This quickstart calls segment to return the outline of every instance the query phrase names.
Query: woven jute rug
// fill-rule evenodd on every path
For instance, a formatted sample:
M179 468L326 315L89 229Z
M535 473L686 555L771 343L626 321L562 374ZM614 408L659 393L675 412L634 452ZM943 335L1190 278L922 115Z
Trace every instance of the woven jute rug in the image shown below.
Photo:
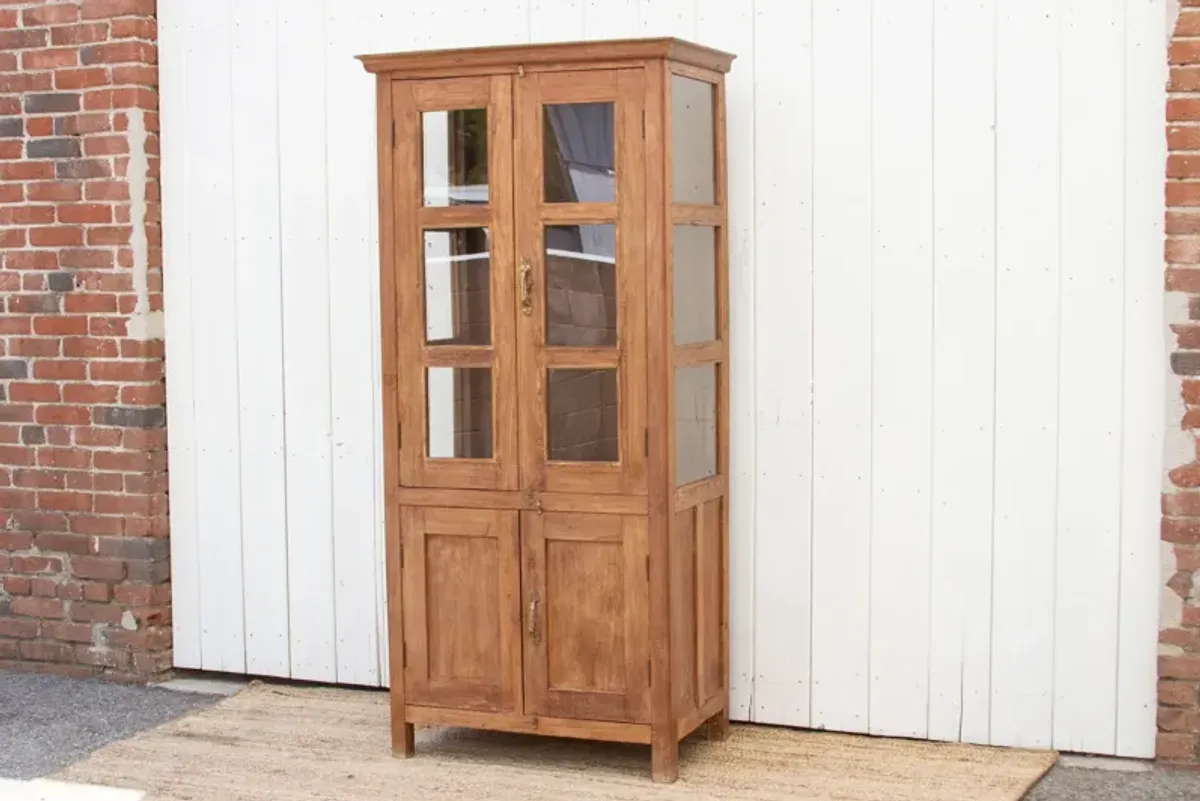
M739 725L725 743L686 740L681 749L681 781L669 786L649 782L649 748L454 729L419 729L416 756L402 761L389 756L387 694L382 692L256 684L217 705L101 749L58 775L63 780L145 790L147 801L434 801L443 799L525 801L600 801L685 800L796 801L811 799L847 801L1016 801L1055 763L1052 753L852 736Z

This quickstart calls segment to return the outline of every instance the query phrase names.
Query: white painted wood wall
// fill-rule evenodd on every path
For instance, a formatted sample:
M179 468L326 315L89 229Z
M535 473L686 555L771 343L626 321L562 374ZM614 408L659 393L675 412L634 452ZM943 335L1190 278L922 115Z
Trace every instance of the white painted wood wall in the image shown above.
M673 34L737 53L729 84L733 347L733 714L738 719L851 731L1141 756L1153 753L1158 562L1157 529L1165 375L1160 282L1166 0L282 0L160 0L165 241L176 664L185 667L367 685L385 681L372 82L351 56L368 51Z

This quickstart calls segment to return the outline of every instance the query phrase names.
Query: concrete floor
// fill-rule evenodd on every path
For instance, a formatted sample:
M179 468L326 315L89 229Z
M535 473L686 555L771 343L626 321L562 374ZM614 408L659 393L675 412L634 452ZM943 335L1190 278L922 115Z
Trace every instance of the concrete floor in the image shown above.
M185 680L177 686L180 691L24 674L0 674L0 778L29 779L49 775L105 744L161 724L190 711L216 703L228 688ZM1200 772L1159 769L1135 771L1058 766L1027 797L1027 801L1200 801Z

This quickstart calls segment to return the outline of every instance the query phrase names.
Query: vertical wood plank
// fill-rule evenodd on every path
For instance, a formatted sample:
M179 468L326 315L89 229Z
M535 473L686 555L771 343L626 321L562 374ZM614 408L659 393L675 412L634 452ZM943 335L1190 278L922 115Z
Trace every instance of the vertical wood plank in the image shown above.
M933 0L912 0L903 4L876 4L872 21L872 269L872 521L870 551L870 732L924 738L928 725L929 575L931 513L933 208L932 87Z
M536 624L533 615L541 613L541 620L545 621L545 603L547 595L545 567L546 561L546 549L544 516L523 511L517 516L520 532L522 601L521 608L524 622L522 647L523 661L523 688L524 710L528 713L541 713L547 701L548 684L546 654L546 637L539 637L535 643L528 634Z
M412 82L392 81L392 112L395 129L395 146L392 153L392 174L385 179L391 182L392 221L391 258L397 324L395 328L399 402L398 423L401 429L400 484L415 485L420 483L427 437L426 374L420 353L420 345L425 333L420 325L403 326L402 321L423 319L423 291L422 243L413 223L421 200L423 175L420 148L422 133L420 113L416 109Z
M418 30L419 43L414 42L414 49L436 49L456 47L466 47L484 43L476 39L480 34L478 26L463 24L463 20L479 11L470 0L445 0L437 3L414 3L414 23L420 26Z
M728 173L728 226L730 289L730 348L729 377L731 388L730 451L730 555L731 717L741 720L749 720L753 702L754 613L756 510L756 447L755 424L756 392L756 343L754 326L755 276L755 182L754 159L755 135L754 88L756 58L753 45L754 22L751 5L714 0L698 0L697 38L709 45L738 55L731 72L726 76Z
M699 627L698 622L696 558L702 523L697 516L697 507L674 513L671 530L670 611L671 616L672 682L673 709L676 717L685 717L699 705L696 668L699 644Z
M1058 417L1058 501L1055 591L1053 747L1068 751L1111 754L1115 746L1121 495L1122 381L1124 241L1124 57L1124 0L1064 0L1061 34L1062 93L1061 166L1061 298ZM1108 54L1093 64L1088 54Z
M428 562L426 554L427 532L426 513L432 510L425 507L401 506L401 573L400 588L403 619L403 637L401 641L404 690L400 697L428 695L429 690L428 627L428 595L426 587L426 569ZM393 748L396 747L398 734L397 713L402 721L404 711L393 696L392 720Z
M242 591L242 569L239 410L237 325L228 321L230 288L237 286L232 163L232 105L229 90L232 48L232 1L224 0L210 5L192 20L192 53L205 69L188 71L189 126L205 147L192 147L187 155L197 178L192 194L190 212L205 222L203 235L191 239L192 283L196 396L195 401L197 452L197 523L201 585L201 638L205 669L238 672L245 671L245 640Z
M531 41L540 42L575 41L584 38L584 0L532 0L529 19L529 36Z
M673 36L686 39L696 39L697 5L693 0L637 0L640 36L652 37L657 36Z
M498 75L491 78L488 110L490 133L489 191L491 210L490 228L493 343L509 345L496 350L493 373L495 404L494 421L514 421L519 419L519 391L520 379L517 353L512 352L512 344L517 341L515 256L517 244L516 230L514 143L514 78L510 75ZM520 438L516 425L500 425L496 437L497 456L501 461L501 486L513 490L521 487Z
M376 506L373 444L379 437L368 389L375 383L371 343L379 334L371 325L371 312L374 252L369 237L368 177L375 172L373 110L375 96L373 79L352 56L365 48L367 28L362 27L355 4L332 3L326 5L325 66L324 80L328 106L325 118L325 160L328 168L327 257L331 272L328 285L332 459L332 522L337 681L344 684L378 685L376 620L363 612L376 603L374 548Z
M314 91L325 82L325 0L291 0L280 5L279 52L280 173L286 438L290 639L293 678L335 682L337 673L332 492L329 266L327 260L327 233L326 91Z
M378 166L379 299L381 380L383 486L386 590L386 604L382 612L386 623L387 658L386 665L389 690L391 740L393 752L404 756L413 752L414 729L404 719L405 701L403 575L402 571L404 526L413 525L412 517L399 505L397 492L400 482L399 391L396 286L396 266L394 262L395 214L395 199L392 193L394 166L390 134L394 112L391 80L385 75L376 78L376 147Z
M854 1L813 5L813 235L813 394L812 695L811 726L858 732L867 731L871 504L871 328L872 258L871 179L871 56L863 47L863 32L871 29L870 8Z
M645 667L650 657L650 647L646 622L649 618L649 578L646 574L645 566L649 551L647 537L647 518L643 516L625 516L621 521L625 602L625 641L627 645L626 666L627 685L626 713L632 720L648 720L651 706L650 683Z
M377 668L381 686L390 684L390 661L388 605L388 488L387 443L392 442L392 451L398 454L398 445L392 441L396 427L395 416L389 419L385 410L384 393L395 394L394 358L392 358L392 389L387 389L384 364L386 358L382 327L383 305L381 294L381 194L383 176L390 175L390 100L390 92L375 79L374 117L376 166L365 178L369 207L369 240L371 244L369 281L371 297L371 349L373 368L372 415L380 433L373 442L375 497L374 535L375 601L376 640L378 645ZM386 46L393 45L390 19L396 8L388 0L370 0L362 9L361 25L368 30L366 52L378 52Z
M619 309L623 309L623 319L618 320L618 346L621 352L619 368L621 391L619 423L624 469L621 488L626 492L641 492L646 488L647 473L645 437L648 425L646 403L651 383L647 374L646 344L647 316L644 291L647 269L646 225L645 100L646 75L640 70L621 70L616 73L617 95L615 151L618 174L626 177L617 181L618 231L617 288Z
M696 530L696 557L697 661L697 681L699 703L705 703L715 695L727 692L724 666L727 662L724 633L727 593L724 568L725 550L723 499L718 497L695 508ZM719 725L727 728L728 718L727 711Z
M607 39L628 38L639 28L638 19L638 0L584 0L584 33L586 39Z
M1127 3L1125 8L1124 313L1121 531L1120 536L1120 586L1115 753L1124 756L1150 758L1155 752L1156 718L1157 641L1159 621L1160 562L1159 517L1164 445L1166 360L1163 344L1164 331L1161 264L1164 220L1162 177L1166 156L1162 122L1163 104L1162 89L1167 79L1165 4Z
M1060 211L1060 59L1058 29L1061 23L1061 0L1040 7L1010 3L999 7L997 50L997 177L996 426L991 741L1027 747L1046 747L1051 744L1057 474Z
M928 738L988 743L989 733L992 516L994 392L995 185L994 103L996 0L967 4L949 0L939 0L934 9L934 104L933 113L934 192L933 383L933 495L931 544Z
M812 113L812 22L805 5L785 0L758 0L755 5L754 55L762 64L782 67L762 70L755 76L754 143L755 161L755 248L762 255L755 280L754 339L757 344L755 434L757 445L755 516L763 522L756 533L753 594L754 624L754 720L794 726L809 726L811 618L812 410L812 252L813 248Z
M542 229L538 221L537 210L542 191L541 136L541 114L538 105L538 74L528 74L515 80L513 93L514 103L514 164L522 164L529 173L513 186L513 211L516 229L514 238L518 262L528 260L535 271L542 262ZM519 487L531 488L544 486L546 442L540 410L545 408L545 376L537 358L542 340L539 330L542 323L538 317L518 315L516 325L516 356L518 375L519 406L516 419L519 431ZM511 293L515 303L516 289Z
M289 675L288 579L282 321L279 198L280 182L277 149L279 129L275 97L279 89L275 46L276 8L271 4L234 3L231 80L233 141L229 168L233 178L233 211L236 228L236 262L237 364L239 403L242 551L245 608L246 670L255 675Z
M162 134L163 249L165 263L172 267L163 271L166 379L172 388L167 397L168 425L172 600L174 664L180 668L202 669L200 604L201 586L197 513L195 399L198 388L194 379L195 324L192 307L189 210L193 191L193 171L188 159L189 143L196 141L188 102L188 50L192 37L189 9L195 8L180 0L164 0L159 8L160 80L160 122Z
M715 512L705 528L716 535L717 564L716 572L721 591L716 599L718 672L717 688L723 697L723 710L706 725L708 739L722 740L728 737L732 705L730 676L731 670L731 561L729 489L727 485L722 498L705 506ZM726 76L722 75L716 87L715 145L717 157L715 176L717 197L721 207L721 226L717 232L717 327L722 342L728 343L730 336L730 290L729 221L728 126ZM717 449L719 474L727 479L731 475L730 435L731 401L731 374L729 360L718 363Z
M646 341L648 382L659 382L665 390L648 394L646 411L648 451L646 464L648 515L646 534L649 554L650 592L648 597L651 676L650 689L652 775L656 780L673 781L678 772L678 751L672 700L670 601L671 552L670 541L674 491L672 331L668 255L668 188L670 127L667 96L669 77L663 62L648 62L645 71L646 100L645 181L646 234L645 305L647 319L660 321L647 327Z
M513 44L530 42L530 0L510 0L510 2L481 4L476 0L468 0L469 4L468 12L475 20L472 25L464 26L477 31L476 45L489 45L502 42Z

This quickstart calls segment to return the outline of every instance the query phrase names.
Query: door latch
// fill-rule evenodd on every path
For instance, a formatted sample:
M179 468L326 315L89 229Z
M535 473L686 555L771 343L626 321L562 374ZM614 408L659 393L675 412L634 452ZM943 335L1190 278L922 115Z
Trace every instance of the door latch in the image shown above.
M521 294L520 304L523 312L526 316L531 316L533 309L533 282L532 265L528 259L522 259L520 263L519 272L519 286Z
M531 597L529 605L528 634L532 643L536 645L540 642L540 633L538 613L539 607L539 598L536 590Z

